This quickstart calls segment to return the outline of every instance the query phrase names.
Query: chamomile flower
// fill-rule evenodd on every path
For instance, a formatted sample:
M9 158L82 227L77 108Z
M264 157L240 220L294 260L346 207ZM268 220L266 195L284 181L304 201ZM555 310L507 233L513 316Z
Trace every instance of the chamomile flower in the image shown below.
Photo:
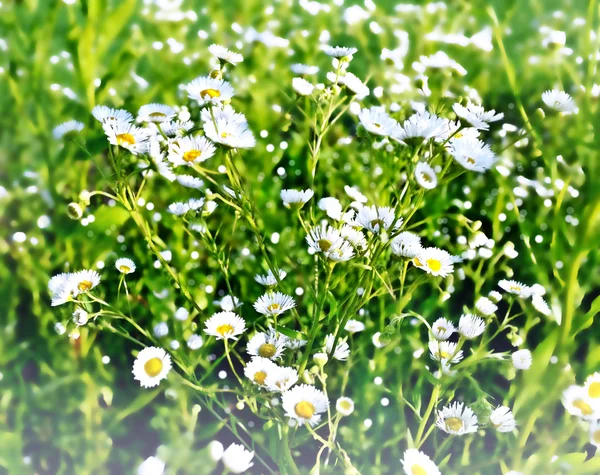
M355 53L358 51L357 48L351 47L346 47L336 46L334 47L326 45L323 48L324 53L329 56L335 58L346 61L350 61Z
M416 165L414 173L415 179L418 185L422 188L428 190L432 189L436 187L438 182L436 173L430 165L425 162L420 162Z
M463 359L463 354L462 350L457 350L457 343L443 341L439 341L436 339L431 339L428 344L432 360L446 362L455 364L459 362Z
M361 124L369 133L381 136L387 136L391 134L394 129L398 125L396 120L392 119L383 107L374 106L370 108L364 108L359 112L358 117Z
M527 286L517 281L513 280L500 280L497 285L502 289L507 292L518 296L522 298L529 298L531 295L531 289Z
M341 236L352 245L355 249L360 250L366 249L367 245L367 241L363 233L359 230L357 230L348 225L344 225L340 230Z
M276 359L280 359L286 346L288 338L283 335L276 334L275 332L257 332L249 341L246 348L247 353L253 356L258 356L274 360Z
M213 314L205 323L205 333L214 336L219 340L226 340L230 339L237 340L237 337L245 332L246 328L245 320L234 313L229 311L224 311Z
M361 227L376 234L389 230L393 225L395 229L402 225L402 218L396 221L394 211L389 207L378 207L374 205L370 206L363 206L358 212L355 219L357 224Z
M502 295L500 292L496 291L490 291L488 294L490 299L494 302L497 303L501 301L502 299Z
M431 275L445 277L453 273L454 269L454 263L458 260L446 251L433 247L429 247L427 248L423 248L412 261L415 266Z
M183 136L192 129L194 128L194 123L191 121L173 121L169 122L165 122L161 123L160 128L163 133L168 137L179 137Z
M365 324L357 320L351 319L349 319L346 324L344 328L344 330L348 332L349 333L357 333L365 330Z
M269 287L273 287L277 285L279 281L283 280L287 276L287 272L281 269L276 270L278 280L275 275L271 269L269 269L266 275L255 275L255 281L264 286Z
M282 398L282 406L285 412L288 417L297 421L300 426L307 423L312 426L317 425L321 418L320 414L327 411L329 405L329 401L323 392L310 385L304 384L295 387L290 390L283 393Z
M328 217L335 220L341 220L342 216L343 207L338 199L333 197L326 197L319 200L318 205L319 209L325 211Z
M426 111L416 113L411 116L395 129L391 135L396 140L403 142L409 139L420 138L424 140L435 139L444 139L448 137L449 130L446 120L439 117Z
M266 379L269 374L273 373L279 369L279 366L269 359L257 356L253 358L244 368L244 375L255 384L261 387L265 387Z
M314 75L318 73L320 69L318 66L307 65L298 63L297 63L290 65L290 69L291 69L293 73L301 75Z
M179 202L175 202L170 204L167 208L167 211L175 216L182 216L189 212L190 211L189 206L187 203Z
M476 432L478 428L478 421L475 413L461 402L455 402L452 404L445 407L437 413L436 425L443 431L455 435L461 435Z
M298 373L293 367L278 367L275 370L268 373L265 382L266 389L273 392L283 392L288 390L295 384L296 384L299 378Z
M324 224L322 224L311 229L306 239L309 246L314 252L320 253L324 253L328 252L332 249L339 247L344 241L339 231L331 226Z
M265 315L276 316L281 314L286 311L295 307L296 305L293 298L280 292L266 293L258 299L254 304L254 307L257 312Z
M139 381L141 386L147 388L154 387L158 385L160 381L166 378L172 366L171 359L164 349L155 347L149 347L140 351L134 363L132 372L135 380Z
M82 326L86 324L89 318L89 313L84 310L80 308L78 308L73 312L72 317L73 322L78 326Z
M225 47L217 44L213 44L208 47L208 51L214 56L221 62L230 64L235 66L239 63L243 62L243 56L236 52L231 51Z
M434 462L424 453L416 449L409 449L404 452L403 459L401 460L403 469L406 475L441 475L440 471Z
M340 397L336 402L336 411L343 416L347 416L351 415L354 410L354 404L353 400L347 397Z
M510 408L505 406L499 406L492 412L489 418L490 425L499 432L512 432L516 427L516 422L513 414Z
M575 385L571 385L562 393L562 402L564 407L570 414L581 418L585 420L597 420L600 416L598 410L593 401L589 398L588 391L583 387Z
M219 301L215 301L214 304L219 305L223 311L234 311L235 309L239 308L244 304L236 296L226 295Z
M189 175L177 175L176 179L178 183L187 188L196 189L201 189L204 185L204 181L199 178Z
M292 83L293 88L298 96L310 96L313 92L315 88L313 84L306 80L297 76L296 78L293 78Z
M105 133L110 143L117 146L124 148L134 155L148 152L149 131L146 129L140 128L130 123L126 122L109 121L104 124L103 127Z
M542 296L541 296L537 294L532 294L531 299L533 307L538 311L544 315L549 316L550 316L552 312L549 306Z
M189 98L197 101L200 106L208 104L211 105L230 101L234 94L234 88L226 81L207 76L194 79L193 81L186 85L186 89Z
M490 316L494 314L499 307L493 303L489 298L485 297L481 297L475 302L475 307L478 313L485 316Z
M134 261L128 258L120 258L115 261L115 268L120 272L123 274L130 274L134 272L135 272L136 268Z
M168 160L176 166L184 165L191 166L206 161L214 155L216 148L210 141L203 137L188 137L178 138L172 141L169 146Z
M495 110L486 111L482 106L473 103L469 101L466 107L458 103L453 104L453 109L457 116L465 120L479 130L488 130L490 122L495 122L502 119L504 116L503 112L496 114Z
M361 100L370 94L369 88L364 84L360 78L351 73L347 72L344 76L339 76L338 83L345 86L348 91L355 96L357 100Z
M243 445L232 443L223 453L221 460L228 471L235 474L239 474L247 472L254 464L253 464L252 460L254 456L254 452L245 449Z
M423 249L421 245L421 238L411 232L405 231L393 238L391 242L391 250L394 255L411 259L415 258Z
M513 353L511 357L513 365L516 369L523 370L527 370L531 367L532 363L532 356L530 351L526 349L522 349L524 350L519 350Z
M600 373L597 372L589 376L588 376L585 382L584 387L590 400L593 401L594 406L600 408Z
M567 113L571 113L577 111L577 107L574 101L571 96L567 93L559 90L554 89L546 91L542 95L542 99L545 104L549 107L559 112Z
M103 124L110 122L123 122L128 123L133 121L133 115L129 112L125 110L121 109L116 109L105 106L99 105L92 108L92 114L95 119Z
M175 109L169 106L163 104L153 103L142 106L139 110L137 120L139 122L149 122L158 123L167 122L171 120L176 114Z
M77 134L83 130L84 124L80 122L75 120L64 122L59 125L53 129L53 137L57 140L63 139L63 138Z
M96 271L92 270L84 270L77 272L73 273L70 278L70 281L74 289L74 296L82 293L87 293L99 284L101 279L100 275Z
M354 250L350 243L344 240L340 245L335 247L324 253L326 258L333 262L344 262L349 260L354 257Z
M284 206L289 209L300 209L313 197L314 193L313 189L302 190L304 191L289 189L285 189L280 192L280 196L282 200Z
M478 337L485 331L486 325L483 319L474 315L470 314L463 314L460 318L458 332L464 337L468 339L472 339Z
M444 318L438 318L433 324L431 328L433 336L438 340L447 340L456 330L452 322Z
M233 112L226 114L215 114L215 120L204 122L204 129L206 136L214 142L229 148L237 148L242 149L253 148L256 144L256 140L246 121L241 121L239 115Z
M324 349L325 353L330 354L333 352L333 357L340 361L346 361L350 353L350 349L345 337L343 338L338 338L337 344L334 351L333 347L335 339L335 334L328 334L325 339Z
M50 281L48 287L51 294L51 306L58 306L71 301L77 292L72 278L73 274L70 273L66 274L61 274L53 277Z
M454 139L449 142L449 152L456 162L460 164L465 169L482 173L491 168L494 164L496 160L496 156L492 151L489 146L478 139L470 137L463 137L458 139Z

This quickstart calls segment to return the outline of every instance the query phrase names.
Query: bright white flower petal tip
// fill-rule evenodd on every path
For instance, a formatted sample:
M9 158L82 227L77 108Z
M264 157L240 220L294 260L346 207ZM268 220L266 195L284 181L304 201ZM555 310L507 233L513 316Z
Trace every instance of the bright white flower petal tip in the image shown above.
M542 99L545 104L549 107L559 112L566 113L572 113L577 111L577 107L574 101L570 95L566 92L555 89L546 91L542 95Z
M254 465L252 461L255 453L245 449L243 445L233 443L224 452L221 459L227 470L235 474L240 474L245 472L251 468Z

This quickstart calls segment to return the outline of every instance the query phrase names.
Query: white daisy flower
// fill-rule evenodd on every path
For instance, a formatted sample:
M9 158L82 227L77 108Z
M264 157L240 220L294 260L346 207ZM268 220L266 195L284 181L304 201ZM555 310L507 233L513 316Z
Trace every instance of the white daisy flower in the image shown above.
M183 136L195 127L193 121L172 121L170 122L162 123L160 126L161 131L168 137L179 137Z
M176 114L175 109L169 106L162 104L155 103L151 103L143 106L139 109L138 113L137 122L149 122L158 123L167 122L171 120Z
M564 407L570 414L581 418L585 420L599 420L600 414L597 408L589 397L585 388L577 385L571 385L562 393L562 402Z
M486 326L485 321L479 317L471 314L463 314L460 318L458 332L464 337L468 339L472 339L477 337L481 335L485 330Z
M72 300L77 293L74 283L73 274L69 273L63 273L56 276L52 277L48 285L48 288L51 294L51 306L56 306L61 305Z
M395 229L399 228L402 224L402 219L395 220L395 214L391 207L378 207L373 205L371 206L363 206L358 212L355 219L358 225L374 233L378 234L385 230L388 231L393 224Z
M182 307L180 307L175 311L174 315L175 319L179 320L180 321L185 321L187 320L189 316L189 312L186 308Z
M214 304L219 305L223 311L233 311L238 308L239 308L244 304L237 297L229 295L225 295L220 301L215 301Z
M100 275L96 271L92 270L83 270L71 274L70 281L73 286L75 296L81 293L86 293L88 292L99 284L101 279Z
M130 123L126 122L108 121L102 126L110 144L124 148L135 155L148 152L148 142L150 134L147 129L140 128Z
M243 318L232 312L228 311L224 311L213 314L205 323L205 333L214 336L219 340L226 340L230 339L237 340L237 337L245 332L246 328L246 324Z
M463 76L467 74L467 72L465 68L457 62L449 57L444 51L438 51L434 54L429 56L420 56L418 64L413 63L413 68L417 71L423 73L426 68L439 69L450 69L456 71L459 75Z
M197 78L185 86L189 98L197 101L200 106L207 104L217 104L230 101L234 95L234 90L230 83L221 79L212 78L208 76Z
M221 114L215 114L215 120L208 121L204 122L204 129L206 136L214 142L218 143L226 147L243 149L252 148L256 145L256 140L243 115L232 112ZM242 117L245 121L240 121Z
M500 280L497 285L502 289L507 292L518 296L522 298L529 298L531 295L531 289L527 286L517 281L513 280Z
M203 338L199 335L193 334L187 339L186 344L190 350L194 351L200 349L203 345Z
M532 363L532 355L530 351L526 349L522 349L515 352L511 355L513 365L516 369L523 370L527 370L531 367Z
M171 359L164 349L155 347L148 347L140 351L134 363L132 372L135 380L139 381L141 386L147 388L154 387L158 385L160 381L166 378L172 366Z
M120 258L115 261L115 268L120 272L123 274L130 274L134 272L135 272L136 268L134 261L128 258Z
M165 463L156 457L152 456L146 459L137 469L137 475L163 475L165 467Z
M344 240L339 246L332 248L328 251L324 253L326 258L334 262L344 262L349 260L354 257L354 250L350 243Z
M463 350L457 350L457 343L435 340L437 339L431 339L428 344L432 360L451 363L455 364L459 362L463 359Z
M185 215L189 210L190 212L189 206L187 203L179 202L175 202L171 204L167 207L167 211L171 214L172 214L176 216L181 216Z
M286 346L288 339L283 335L277 334L273 331L268 332L257 332L248 342L246 349L247 353L253 356L258 356L274 360L280 359Z
M345 185L344 188L345 193L351 198L355 201L362 204L366 203L368 201L367 197L358 190L358 188Z
M438 340L447 340L456 330L452 322L444 318L439 318L432 324L432 333L434 337Z
M537 294L532 294L531 299L533 307L538 311L544 315L549 316L550 316L552 312L549 306L542 296L541 296Z
M289 209L300 209L313 197L314 193L313 189L308 189L303 191L290 189L281 190L280 195L284 206Z
M482 315L487 316L493 315L499 307L493 303L489 298L485 297L481 297L476 301L475 306L476 310Z
M326 212L327 216L332 219L337 220L341 220L342 216L343 207L338 199L333 197L326 197L319 200L318 204L318 208Z
M292 86L296 93L300 96L310 96L313 92L315 88L313 84L308 81L304 79L299 77L295 77L292 81Z
M347 90L354 95L355 95L357 100L361 100L370 94L370 89L364 84L360 78L351 73L347 72L344 76L339 76L338 83L345 86Z
M347 397L340 397L336 402L336 411L343 416L348 416L352 414L354 410L354 404L353 400Z
M213 44L208 47L208 51L214 56L219 59L223 63L228 63L235 66L239 63L243 62L243 56L236 52L231 51L225 47L217 44Z
M176 166L184 165L193 166L193 164L201 163L212 157L215 153L216 149L214 145L204 137L188 137L174 139L169 145L168 160Z
M196 177L189 175L178 175L176 179L178 183L187 188L196 189L201 189L204 185L204 181Z
M340 361L346 361L350 354L350 350L346 337L342 338L338 338L337 344L334 352L333 347L335 338L335 334L328 334L325 339L324 349L325 353L330 354L333 352L333 357Z
M266 275L255 275L255 281L264 286L269 287L273 287L278 284L278 280L275 275L271 269L269 269ZM287 275L287 272L281 269L277 269L277 276L281 282Z
M454 402L454 403L437 412L437 416L436 425L443 431L455 435L461 435L476 432L478 428L477 424L478 422L476 415L472 410L461 402Z
M466 107L458 103L453 104L453 109L457 116L465 120L479 130L489 130L489 123L498 121L505 117L503 113L496 114L495 110L486 111L482 106L474 104L469 101Z
M499 432L512 432L516 427L516 422L513 414L510 408L505 406L499 406L492 412L489 418L491 426Z
M222 461L227 470L232 473L237 474L245 473L254 465L252 461L254 456L254 452L246 450L243 445L232 443L224 452L221 458Z
M417 138L421 138L425 140L433 139L442 140L448 137L449 130L447 120L425 111L415 113L411 116L395 129L391 135L395 139L402 142L408 139Z
M323 223L322 224L311 229L306 239L309 246L313 251L325 253L340 246L344 241L339 231L336 229Z
M355 229L348 225L344 225L340 230L341 236L351 244L355 249L362 250L366 249L367 245L367 241L364 235L361 231Z
M494 291L490 291L488 294L488 295L493 302L497 303L501 301L502 299L502 295L500 292Z
M153 141L149 143L148 149L148 153L150 158L157 170L159 174L171 182L175 180L176 176L172 169L172 164L165 159L165 155L161 148L159 141Z
M397 121L391 118L383 106L374 106L370 108L363 108L358 115L359 120L363 127L371 134L382 136L387 136L391 134L394 128L398 126Z
M382 337L381 332L376 332L372 337L372 341L373 345L377 348L382 348L386 346L387 346L388 342L384 339L382 341L381 335Z
M255 384L261 387L265 387L266 379L269 374L273 373L279 369L279 366L269 359L261 357L255 357L244 367L244 373L247 378Z
M423 248L412 261L415 266L434 276L446 277L454 272L454 264L458 260L446 251L433 247L429 247L427 248Z
M291 69L293 73L303 75L313 75L317 74L320 70L321 69L317 66L308 65L297 63L291 65L290 69Z
M105 106L99 105L92 108L92 114L96 120L104 124L108 122L123 122L128 123L133 121L133 115L129 112L125 110L121 109L116 109Z
M84 127L84 124L80 122L75 120L64 122L59 125L53 129L53 137L57 140L59 140L68 136L74 135L82 131Z
M434 462L424 453L416 449L409 449L404 452L403 459L401 460L403 469L406 475L441 475L440 471Z
M335 58L347 61L350 61L355 53L358 51L357 48L351 47L343 47L339 46L333 47L326 44L323 48L324 53L329 56Z
M594 405L600 409L600 373L596 372L586 378L584 387L586 391L589 398L593 401Z
M430 165L425 162L421 161L416 165L414 173L415 179L418 185L422 188L428 190L432 189L436 187L438 183L437 176L434 170Z
M577 111L577 107L574 101L571 96L567 93L559 90L554 89L546 91L542 95L542 99L545 104L549 107L559 112L567 113L571 113Z
M296 384L299 378L298 373L293 367L279 367L275 370L268 373L265 379L265 385L267 390L274 392L283 392L288 390L295 384Z
M89 314L85 310L78 308L73 312L72 317L74 323L78 326L82 326L86 324L89 318Z
M265 315L276 316L281 314L286 311L295 307L296 305L293 298L280 292L266 293L258 299L254 304L254 307L257 312Z
M421 245L421 239L419 236L407 231L405 231L393 238L391 242L391 247L392 253L398 256L412 259L416 257L423 249Z
M287 416L297 421L300 426L307 423L312 426L317 425L321 418L320 414L326 412L329 405L329 401L323 392L310 385L305 384L294 387L290 390L283 393L282 398L282 406Z
M346 324L344 328L344 330L350 333L357 333L365 330L365 324L357 320L351 319L349 319Z
M491 168L496 161L496 157L488 145L478 139L469 137L461 138L450 141L448 149L451 156L465 169L482 173Z

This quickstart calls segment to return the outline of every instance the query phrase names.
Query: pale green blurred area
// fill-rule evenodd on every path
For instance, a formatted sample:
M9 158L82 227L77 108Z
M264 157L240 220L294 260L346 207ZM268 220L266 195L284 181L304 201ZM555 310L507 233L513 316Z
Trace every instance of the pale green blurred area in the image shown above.
M565 128L560 120L548 122L550 129L542 139L544 160L532 165L531 149L522 153L525 173L542 175L541 166L560 154L586 172L563 177L580 190L579 199L572 203L583 227L566 227L562 215L534 204L521 228L509 216L510 233L497 223L498 210L475 198L473 209L489 209L490 235L498 242L536 233L542 222L565 229L551 246L536 248L520 243L522 259L511 264L515 273L552 289L562 306L576 312L576 329L583 330L597 311L598 276L597 234L598 204L597 174L598 126L597 105L579 86L592 87L595 71L574 59L598 48L590 39L588 26L573 26L574 18L593 18L598 29L596 2L537 1L448 2L448 8L433 15L403 16L393 11L397 2L380 2L368 21L349 26L342 19L341 8L331 4L331 12L312 16L296 4L274 3L273 13L262 0L182 2L184 18L171 22L155 8L138 1L77 1L71 6L55 0L3 1L0 10L0 168L0 252L3 263L0 269L0 473L128 473L164 443L170 468L185 473L209 473L214 469L204 447L217 433L225 442L221 424L204 408L197 421L194 395L173 383L176 399L168 398L161 389L141 391L130 378L133 345L109 333L85 329L76 344L54 333L54 324L69 317L65 309L50 309L46 289L48 278L69 263L75 269L95 266L98 261L111 262L119 248L115 236L126 235L130 257L149 262L143 240L128 223L124 211L95 204L95 222L86 228L66 217L65 206L83 190L107 185L93 161L100 160L105 138L89 112L97 103L126 108L134 114L141 105L155 101L176 105L185 101L177 86L206 73L209 63L207 48L213 41L244 53L245 61L236 69L237 107L247 115L255 134L267 129L271 137L249 155L246 165L251 180L260 175L274 176L277 165L265 151L264 144L283 140L280 119L271 106L289 103L292 63L318 64L325 70L327 63L319 49L319 34L328 30L332 43L359 47L352 66L357 75L369 78L369 87L387 86L386 66L379 58L382 49L399 47L393 29L408 31L410 42L403 73L412 76L412 61L442 49L469 71L464 81L479 92L486 106L505 113L507 122L523 125L524 119L515 106L514 89L507 78L507 63L496 43L492 52L427 41L422 33L436 30L470 36L494 25L492 13L497 15L509 65L522 105L531 112L541 105L540 93L553 87L569 88L583 111ZM513 395L525 421L532 413L542 418L533 447L524 449L517 438L498 450L530 458L530 473L544 473L554 452L568 445L565 461L580 467L568 473L599 473L600 463L581 465L585 436L555 403L559 396L557 382L570 378L548 363L561 337L554 323L535 333L541 365L531 370L528 389ZM369 433L357 428L380 399L367 391L354 398L363 411L341 434L367 473L378 473L370 454L391 437L381 414L369 414L383 428ZM562 344L561 363L570 363L579 381L599 367L598 332L591 326L575 340ZM174 307L152 296L170 283L162 272L152 269L132 286L149 299L141 304L138 315L147 326L172 313ZM52 128L71 118L85 123L89 149L98 155L91 160L75 147L61 147L52 137ZM567 45L575 51L571 58L551 54L541 45L541 25L567 32ZM260 42L243 40L270 28L287 46L269 48ZM384 457L381 473L393 473L402 451L393 444ZM218 266L206 259L206 275L194 276L201 282L219 287ZM150 198L159 207L174 199L169 187L156 185ZM498 174L492 186L500 190L498 201L511 201L511 182ZM277 191L256 186L257 201L264 206L277 200ZM321 190L343 186L345 177L335 176L319 184ZM354 387L368 387L372 378L367 372L355 374ZM198 298L205 308L211 308L213 296L199 291ZM391 354L382 354L375 365L384 372ZM407 355L401 362L407 366L406 384L415 385L410 379L411 358ZM478 469L476 463L472 473L497 473L498 466ZM186 238L174 231L173 246L184 246ZM265 221L275 227L277 214L265 210ZM256 269L244 268L238 280L249 280ZM374 36L368 23L379 23L384 33ZM430 209L445 206L445 197L431 200ZM50 218L50 227L39 227L42 215ZM26 233L26 243L13 239L16 232ZM366 183L369 178L356 173L350 179ZM298 148L301 137L284 137ZM553 264L564 260L565 270L559 273ZM267 446L273 433L259 435ZM116 283L107 280L104 288L116 290ZM111 364L103 364L102 356L110 356ZM487 457L474 454L482 465Z

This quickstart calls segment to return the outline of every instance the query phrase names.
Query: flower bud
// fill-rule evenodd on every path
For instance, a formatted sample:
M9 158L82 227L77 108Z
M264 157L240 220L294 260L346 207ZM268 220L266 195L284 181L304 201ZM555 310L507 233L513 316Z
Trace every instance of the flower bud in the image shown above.
M74 220L78 220L82 218L83 214L83 209L78 203L72 202L67 205L67 214L70 218Z

